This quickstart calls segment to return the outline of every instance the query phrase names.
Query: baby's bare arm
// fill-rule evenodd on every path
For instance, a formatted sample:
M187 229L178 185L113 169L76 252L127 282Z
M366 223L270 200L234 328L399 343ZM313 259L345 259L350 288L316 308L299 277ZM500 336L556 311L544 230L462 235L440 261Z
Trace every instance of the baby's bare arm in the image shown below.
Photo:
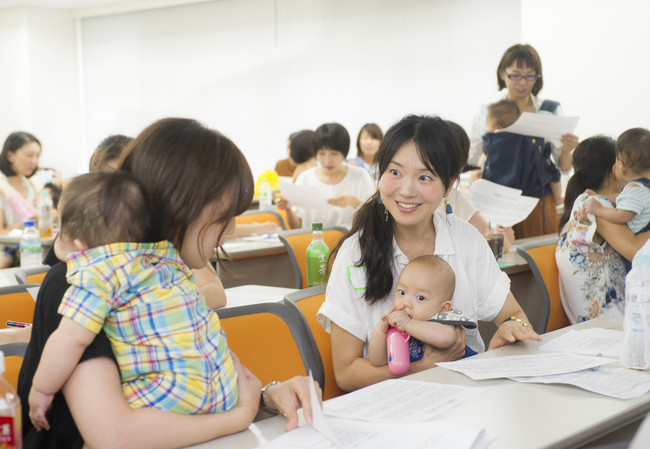
M442 350L449 348L455 343L457 337L454 325L440 323L438 322L423 321L411 319L406 325L404 330L410 335L431 346L437 349Z
M386 336L388 325L385 319L382 319L375 327L369 341L368 354L370 362L375 366L383 366L388 364L387 356L387 351Z

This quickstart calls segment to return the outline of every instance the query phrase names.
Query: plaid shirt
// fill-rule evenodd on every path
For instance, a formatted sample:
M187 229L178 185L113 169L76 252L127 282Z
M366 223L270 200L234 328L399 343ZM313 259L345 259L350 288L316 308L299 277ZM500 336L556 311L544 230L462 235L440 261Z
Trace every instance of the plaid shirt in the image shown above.
M238 397L237 376L225 336L216 313L208 308L196 285L194 277L169 241L155 243L114 243L71 254L68 264L67 279L71 285L62 301L59 312L95 334L103 328L112 344L121 373L123 391L130 405L135 408L148 406L183 413L209 413L228 410L236 406Z

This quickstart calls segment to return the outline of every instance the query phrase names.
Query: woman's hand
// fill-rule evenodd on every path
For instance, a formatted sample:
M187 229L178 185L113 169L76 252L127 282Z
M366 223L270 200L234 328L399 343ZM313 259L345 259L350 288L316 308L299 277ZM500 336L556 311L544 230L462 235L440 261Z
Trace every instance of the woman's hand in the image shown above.
M541 341L541 337L533 330L532 326L528 323L525 318L519 321L517 320L506 320L500 325L489 344L488 350L492 350L510 343L518 341L532 339L537 341Z
M438 362L454 361L462 358L465 353L466 341L466 336L464 328L461 326L454 326L456 336L454 344L445 350L433 348L431 345L425 344L424 349L423 357L418 361L411 363L410 368L407 374L423 371L423 370L435 367Z
M250 370L241 364L237 356L233 352L232 356L234 365L238 375L238 385L239 395L238 403L236 408L241 410L244 414L246 422L252 423L259 409L261 390L261 383Z
M341 193L329 199L328 198L327 202L332 205L340 207L348 207L356 208L360 204L360 200L356 197L349 194Z
M573 134L569 133L562 135L560 140L562 144L561 147L562 152L569 152L576 148L579 142L579 140L577 136Z
M298 421L297 409L303 408L303 412L306 422L311 424L313 420L312 416L312 406L309 391L309 381L313 382L319 399L322 397L322 392L317 382L311 381L309 377L304 377L297 376L279 384L269 387L265 392L264 400L267 405L280 411L287 417L288 421L286 428L287 432L297 427Z

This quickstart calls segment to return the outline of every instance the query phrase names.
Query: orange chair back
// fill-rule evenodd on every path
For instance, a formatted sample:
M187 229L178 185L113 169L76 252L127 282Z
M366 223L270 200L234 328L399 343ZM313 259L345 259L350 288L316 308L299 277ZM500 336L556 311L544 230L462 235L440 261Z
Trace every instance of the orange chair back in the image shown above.
M545 291L548 298L549 308L548 319L545 331L547 332L569 326L570 322L562 306L559 288L559 276L558 269L555 258L556 242L538 246L522 248L529 257L528 261L543 296Z
M315 363L317 350L312 342L308 341L301 318L282 303L265 303L253 305L219 309L220 321L226 335L229 347L239 358L242 364L252 371L255 376L259 378L263 385L276 380L286 380L297 375L306 376L309 368L313 371L315 380L322 379L322 368L319 373Z
M278 236L285 246L291 260L296 279L295 288L303 289L307 287L307 271L306 250L312 240L312 231L307 229L300 229L279 233ZM346 233L347 229L340 227L323 227L323 239L331 251Z
M19 374L23 361L23 357L19 356L5 356L4 360L5 364L5 368L4 377L16 391L18 380Z
M35 300L26 289L29 287L39 287L35 284L21 284L0 288L0 328L7 328L6 322L9 320L28 323L32 324L35 304Z
M262 211L264 210L257 211L253 210L249 210L240 215L235 217L235 221L237 225L242 224L263 223L268 222L272 222L284 230L287 229L284 219L275 211Z
M42 284L43 281L51 266L44 266L42 267L20 269L16 271L15 276L18 284Z
M285 302L294 304L302 313L306 321L313 336L319 351L322 362L324 374L323 401L347 393L337 385L333 370L333 366L330 334L326 332L317 320L317 313L325 298L325 286L317 286L300 292L306 295L293 296L297 293L292 293L285 298ZM313 295L305 294L313 290Z

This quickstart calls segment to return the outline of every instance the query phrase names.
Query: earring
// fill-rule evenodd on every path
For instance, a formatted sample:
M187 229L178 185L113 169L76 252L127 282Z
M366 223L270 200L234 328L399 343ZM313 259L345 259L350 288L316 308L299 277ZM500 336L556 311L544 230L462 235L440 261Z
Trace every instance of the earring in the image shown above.
M389 214L387 208L385 208L385 221L388 222Z

